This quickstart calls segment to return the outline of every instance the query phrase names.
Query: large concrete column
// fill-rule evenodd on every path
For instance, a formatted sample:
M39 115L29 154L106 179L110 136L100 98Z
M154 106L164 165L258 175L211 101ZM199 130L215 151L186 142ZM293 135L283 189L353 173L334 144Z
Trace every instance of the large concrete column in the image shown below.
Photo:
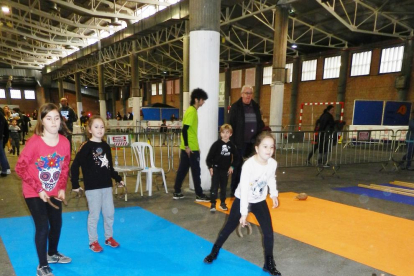
M206 91L209 97L205 104L198 110L199 120L198 138L200 149L201 177L201 185L204 190L209 190L211 185L211 177L209 172L207 166L203 165L209 150L213 142L217 140L218 134L218 109L219 87L219 65L220 43L220 0L193 0L189 2L190 20L190 91L199 87Z
M283 111L284 85L285 81L285 72L286 58L287 42L288 20L288 10L285 8L277 7L276 9L274 21L274 38L273 59L271 93L270 116L269 125L274 126L272 129L277 131L281 130Z
M11 105L11 100L10 91L10 87L6 87L5 90L6 97L6 101L7 105Z
M82 102L81 87L80 77L80 73L78 72L79 73L75 73L75 88L77 107L77 113L79 119L81 117L81 113L83 110Z
M183 38L183 72L182 95L182 100L180 103L180 110L182 110L182 113L180 113L180 117L183 118L183 116L189 105L190 100L189 93L189 88L190 68L189 59L190 45L189 28L189 24L187 20L185 23L185 30L186 30L185 34Z
M231 68L226 68L225 71L225 83L224 102L224 122L229 123L229 118L228 107L230 103L229 97L230 99L231 85L231 76L232 72Z
M60 99L64 97L64 92L63 83L63 79L59 79L58 82L58 86L59 100L60 102Z
M111 111L113 115L112 117L113 119L116 118L117 112L120 110L116 110L116 93L118 92L118 88L116 87L112 87L111 92ZM121 115L122 117L122 114Z
M165 104L167 103L167 89L166 80L164 77L162 80L162 103Z
M337 97L337 102L344 102L345 100L347 81L348 70L349 64L349 50L347 49L343 49L341 53L341 64L338 82ZM341 106L337 106L336 109L336 116L335 114L336 119L340 119L341 110Z
M260 65L256 65L255 72L255 78L254 97L254 101L255 101L260 104L260 94L263 82L263 65L259 64Z
M297 104L298 93L298 89L300 78L300 59L298 55L294 57L293 64L292 80L291 91L290 111L289 118L289 124L290 126L294 126L296 122Z
M139 76L139 71L138 56L135 51L136 51L136 45L134 41L133 46L133 50L130 56L131 72L131 95L133 99L133 118L135 122L140 121L140 114L142 98L141 96L139 82L140 74Z
M183 97L184 92L183 87L184 79L182 75L179 80L180 81L180 85L179 100L179 118L183 118L183 101L184 95ZM187 94L188 95L188 91ZM186 97L188 98L188 96Z
M105 88L103 66L104 65L100 64L98 66L97 64L98 76L98 83L99 97L100 115L105 121L107 118L107 114L106 101Z
M403 58L401 71L400 78L401 76L404 80L404 84L405 84L403 88L398 89L398 100L401 101L405 101L407 100L407 96L410 86L411 73L412 69L413 57L414 48L413 37L409 38L405 41Z
M149 81L146 82L147 92L147 103L148 105L151 104L152 93L152 89L151 82Z
M123 113L123 114L127 114L128 110L127 112L127 102L128 100L126 96L126 92L124 91L126 91L125 87L119 87L119 92L121 96L122 94L122 107L124 112Z

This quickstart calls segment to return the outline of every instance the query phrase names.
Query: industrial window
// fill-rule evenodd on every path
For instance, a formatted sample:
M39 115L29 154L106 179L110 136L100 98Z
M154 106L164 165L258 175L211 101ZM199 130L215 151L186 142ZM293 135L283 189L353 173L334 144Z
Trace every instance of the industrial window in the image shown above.
M325 58L324 63L324 68L323 79L326 79L339 78L340 69L341 63L341 58L340 56L337 56L333 57Z
M231 83L231 88L241 88L242 80L242 70L234 70L233 72L232 70Z
M271 84L272 80L272 66L267 66L269 67L264 67L263 70L263 85L267 85Z
M351 76L354 76L369 75L370 71L371 59L372 55L372 51L366 51L368 52L354 53L352 57Z
M404 46L398 46L400 47L395 47L383 49L381 55L380 73L386 73L397 72L401 71L403 55L404 51Z
M255 86L255 73L256 69L254 68L249 68L245 70L245 85Z
M35 97L35 91L33 90L24 90L24 98L27 99L33 99L34 101Z
M315 59L313 60L304 61L302 64L302 79L300 80L305 81L316 80L316 76L317 60Z
M157 84L152 83L154 84L151 85L151 94L152 96L156 96L157 94Z
M11 89L10 91L10 95L11 99L21 99L21 91L16 89Z
M293 67L293 63L290 63L286 64L285 68L288 69L289 76L288 74L287 79L288 81L286 82L291 83L292 81Z
M158 95L162 95L163 93L163 82L159 82L161 83L158 83L158 89L159 87L158 94Z
M6 99L5 90L4 89L0 89L0 98L4 99L5 97Z

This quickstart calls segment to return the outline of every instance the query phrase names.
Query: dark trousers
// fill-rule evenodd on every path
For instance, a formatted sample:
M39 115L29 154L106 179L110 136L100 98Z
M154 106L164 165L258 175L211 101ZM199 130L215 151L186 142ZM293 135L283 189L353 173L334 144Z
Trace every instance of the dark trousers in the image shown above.
M16 149L17 151L18 156L20 152L20 141L19 137L14 137L11 139L11 143L13 152L14 155L16 153Z
M270 213L267 205L266 200L256 203L250 203L249 206L250 210L255 216L260 225L263 236L263 245L265 250L265 256L273 256L274 236L272 224ZM232 232L238 227L241 216L240 211L240 199L236 198L235 199L231 208L229 216L226 223L223 228L220 232L215 244L220 247L222 246Z
M174 188L176 193L181 193L182 183L188 172L189 168L191 168L195 191L196 195L201 196L203 195L203 191L201 187L200 164L200 156L199 151L194 151L190 153L190 158L187 154L185 150L181 150L180 157L180 162L176 177Z
M48 265L46 252L50 255L56 254L60 237L61 230L62 224L62 202L52 198L51 199L52 202L59 207L59 210L55 209L47 203L44 202L38 197L34 198L26 198L25 200L33 218L35 226L35 243L40 266L44 266Z
M253 148L254 147L252 143L245 143L243 148L238 148L239 158L239 165L234 167L231 182L231 194L234 195L234 193L237 188L240 181L241 171L243 163L243 157L249 157Z
M228 177L228 169L223 169L213 168L213 174L211 182L211 188L210 193L211 203L215 205L217 197L218 191L219 186L220 188L220 199L222 204L225 203Z
M407 147L407 153L403 156L402 160L407 160L407 162L406 166L408 169L411 165L413 154L414 147L414 143L406 141Z
M309 152L308 157L308 159L306 160L310 161L313 155L316 151L317 149L318 151L319 144L316 142L313 146L313 148L311 152Z

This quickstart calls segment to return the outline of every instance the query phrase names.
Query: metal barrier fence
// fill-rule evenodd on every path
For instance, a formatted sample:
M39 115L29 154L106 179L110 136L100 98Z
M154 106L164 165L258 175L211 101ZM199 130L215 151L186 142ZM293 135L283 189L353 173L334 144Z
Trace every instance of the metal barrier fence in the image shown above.
M389 164L393 164L393 169L397 169L407 151L407 144L405 140L406 131L380 130L359 130L357 131L325 132L303 131L271 131L276 140L276 146L274 156L280 168L299 167L316 167L319 172L327 168L333 169L334 173L343 165L354 164L379 163L382 171ZM156 166L164 168L165 173L177 170L180 153L180 131L159 132L159 128L148 128L140 132L107 132L106 135L130 135L131 142L142 141L150 143L153 147ZM72 135L73 150L76 152L82 142L86 140L86 133ZM120 165L133 165L132 155L126 146L126 154L120 153ZM116 150L124 150L120 146Z
M275 135L276 141L275 157L278 162L278 167L292 167L309 166L330 167L335 170L342 165L349 164L376 163L381 163L383 169L391 161L391 157L396 144L393 130L369 130L365 131L359 130L360 131L324 132L303 131L289 132L271 132Z

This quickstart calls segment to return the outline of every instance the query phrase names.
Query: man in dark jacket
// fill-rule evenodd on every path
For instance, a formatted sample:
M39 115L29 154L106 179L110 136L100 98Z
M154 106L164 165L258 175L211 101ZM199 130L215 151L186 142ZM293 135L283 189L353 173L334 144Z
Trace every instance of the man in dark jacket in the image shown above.
M9 137L8 123L7 122L5 118L4 113L2 108L0 108L0 146L1 144L0 151L0 158L1 172L0 176L2 177L6 177L10 172L10 166L7 159L6 155L4 151L4 146L3 141L8 141Z
M333 141L332 133L333 133L335 127L335 123L333 115L334 111L334 105L328 105L319 119L319 131L321 131L319 134L319 149L318 164L322 165L323 164L327 164L327 156Z
M60 100L61 106L59 110L63 120L70 131L72 134L73 132L73 123L77 121L78 118L75 112L68 104L68 102L66 98L63 98ZM67 136L67 137L70 143L70 148L72 151L72 136L71 134Z
M239 154L239 158L248 157L253 150L256 136L261 132L264 126L261 116L259 104L253 100L253 87L246 85L241 88L241 98L231 105L228 123L233 127L233 134L231 137L231 141L236 145ZM243 162L239 159L238 166L234 167L231 184L231 193L233 195L240 181L241 169Z

